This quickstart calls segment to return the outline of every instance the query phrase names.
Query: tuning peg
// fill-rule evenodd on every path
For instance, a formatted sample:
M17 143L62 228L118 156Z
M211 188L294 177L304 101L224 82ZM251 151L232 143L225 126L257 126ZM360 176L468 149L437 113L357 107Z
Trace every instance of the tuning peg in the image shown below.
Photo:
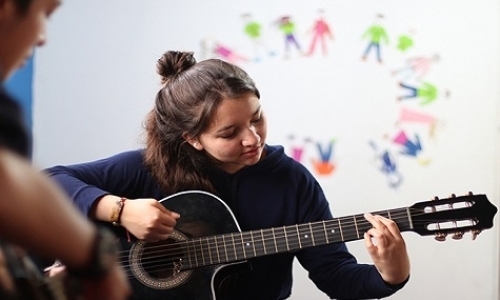
M463 238L464 232L462 231L457 231L459 232L455 232L452 237L452 239L457 240L459 240Z
M446 238L447 234L442 232L438 232L436 233L435 234L435 240L438 241L442 242L446 240ZM433 200L434 201L440 200L439 199L436 195ZM436 209L433 205L432 207L432 211L435 212L436 210ZM440 228L440 226L438 222L437 225L438 231Z
M463 238L464 232L462 231L458 231L453 234L452 239L457 240L459 240ZM450 198L456 198L456 194L452 193L454 194L451 194ZM448 205L450 209L453 209L453 206L450 204ZM455 227L457 227L457 223L454 221L453 223Z
M481 232L481 230L475 229L477 230L473 230L471 231L472 235L472 240L475 240L477 237ZM472 196L473 195L472 191L469 191L468 194L468 196Z
M472 235L472 240L475 240L477 237L481 232L481 230L473 230L471 231Z
M445 233L438 232L440 233L436 233L435 236L435 240L438 241L442 242L446 240L446 238L447 234Z

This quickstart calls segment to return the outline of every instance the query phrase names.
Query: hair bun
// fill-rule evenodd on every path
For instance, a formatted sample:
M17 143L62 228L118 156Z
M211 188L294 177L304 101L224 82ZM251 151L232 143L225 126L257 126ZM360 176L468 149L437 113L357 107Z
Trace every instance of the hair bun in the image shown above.
M193 52L167 51L162 56L157 63L157 71L161 78L161 83L166 83L169 79L186 70L193 66L196 62Z

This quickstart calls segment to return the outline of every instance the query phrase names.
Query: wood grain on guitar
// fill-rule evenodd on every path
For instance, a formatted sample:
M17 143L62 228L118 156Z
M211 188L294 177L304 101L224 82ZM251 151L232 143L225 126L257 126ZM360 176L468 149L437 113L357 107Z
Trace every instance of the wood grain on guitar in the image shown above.
M178 222L173 235L167 240L155 243L150 243L143 241L128 242L126 238L120 239L124 250L123 262L129 274L134 290L134 299L220 299L222 283L230 270L242 266L251 258L299 250L305 248L340 242L347 242L363 238L363 233L372 227L361 214L310 223L255 230L242 232L232 212L222 200L209 193L201 191L186 191L168 197L160 201L166 208L180 213L182 217ZM416 203L412 206L373 212L393 220L401 231L413 231L423 236L432 235L439 241L444 241L447 234L452 234L453 239L461 239L466 232L471 232L474 240L482 230L492 227L497 208L491 204L485 195L474 195L470 193L465 196L455 196Z

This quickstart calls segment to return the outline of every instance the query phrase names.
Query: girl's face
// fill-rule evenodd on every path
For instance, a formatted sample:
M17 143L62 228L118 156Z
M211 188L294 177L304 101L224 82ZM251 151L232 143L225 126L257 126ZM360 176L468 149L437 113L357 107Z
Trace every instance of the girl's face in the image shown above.
M267 132L267 127L266 120L263 114L259 99L253 93L248 93L239 98L233 99L224 99L215 114L210 121L208 128L202 133L198 139L188 140L197 150L204 151L216 162L217 166L229 173L234 173L243 168L257 163L264 155L263 150Z
M33 0L28 9L25 13L20 13L16 5L16 0L0 0L0 46L0 81L4 81L14 70L23 66L26 61L31 55L34 47L43 45L45 42L45 29L47 20L52 13L60 4L62 0Z

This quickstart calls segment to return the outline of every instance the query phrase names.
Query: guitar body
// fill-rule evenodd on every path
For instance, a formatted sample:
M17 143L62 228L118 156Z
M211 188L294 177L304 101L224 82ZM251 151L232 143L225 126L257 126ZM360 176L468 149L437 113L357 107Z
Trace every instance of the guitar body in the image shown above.
M228 264L216 264L183 271L176 271L182 264L180 258L186 255L185 240L199 237L212 236L218 234L239 232L240 229L231 211L223 201L210 194L199 191L186 191L166 198L160 201L167 209L177 212L182 216L177 223L174 234L168 240L155 243L149 243L142 241L129 242L124 239L120 239L122 248L130 253L123 262L131 281L134 293L133 299L205 300L224 299L229 291L227 287L229 284L228 279L230 275L249 269L249 263L245 261L236 262Z

